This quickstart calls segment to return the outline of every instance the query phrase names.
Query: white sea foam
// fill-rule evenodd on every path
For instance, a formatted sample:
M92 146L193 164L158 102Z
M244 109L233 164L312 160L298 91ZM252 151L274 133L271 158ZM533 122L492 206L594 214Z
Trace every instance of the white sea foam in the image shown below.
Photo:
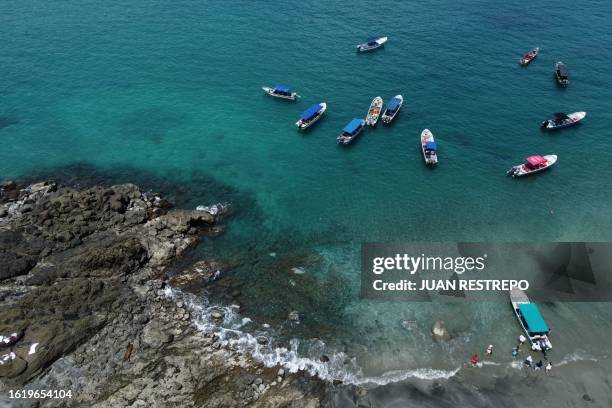
M458 367L452 370L446 370L427 368L420 368L414 369L389 371L377 377L365 377L357 378L357 384L371 384L384 385L395 382L398 382L413 378L424 380L448 379L456 375L460 371L461 367Z
M562 366L571 363L581 361L590 361L597 362L598 360L594 357L582 351L577 351L575 352L570 354L566 356L559 362L555 364L552 365L557 366Z
M517 360L511 362L507 365L511 368L516 369L521 369L523 365L523 362L521 361L515 361Z
M490 361L485 361L487 360L481 362L481 363L484 367L485 365L492 366L499 366L503 364L501 364L496 362Z
M346 384L364 385L369 384L383 385L413 378L423 380L449 379L458 373L461 367L450 370L427 368L421 368L389 371L379 376L364 376L355 359L342 352L328 350L324 342L319 339L307 341L303 344L296 338L289 341L289 347L273 347L270 343L260 344L257 339L263 337L274 340L274 330L267 324L263 325L261 330L255 334L248 333L241 330L243 326L253 323L251 319L238 316L238 305L223 306L210 304L206 298L198 298L192 294L184 293L176 289L166 288L163 293L170 298L180 298L192 310L193 322L197 329L207 334L215 334L219 343L223 346L248 354L267 367L281 366L291 373L303 371L327 381L339 380ZM223 311L224 317L221 325L209 316L214 310ZM321 355L326 355L329 360L324 362L320 360ZM303 351L301 349L311 350L311 355Z

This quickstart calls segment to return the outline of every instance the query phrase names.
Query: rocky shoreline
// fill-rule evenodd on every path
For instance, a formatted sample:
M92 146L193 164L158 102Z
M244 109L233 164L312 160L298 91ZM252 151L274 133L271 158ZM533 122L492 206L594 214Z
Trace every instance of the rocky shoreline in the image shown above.
M73 188L50 182L37 183L26 187L7 182L0 185L0 365L0 406L141 406L145 407L188 406L224 407L245 406L278 407L316 407L325 405L329 395L328 385L303 373L288 373L280 367L266 368L237 351L220 347L214 336L201 333L192 326L189 307L165 296L165 269L206 236L215 236L222 231L221 212L174 210L164 198L142 192L137 186L129 184L107 187ZM71 390L71 399L9 400L9 390ZM213 262L191 266L172 280L179 285L189 281L191 275L209 274L215 268Z

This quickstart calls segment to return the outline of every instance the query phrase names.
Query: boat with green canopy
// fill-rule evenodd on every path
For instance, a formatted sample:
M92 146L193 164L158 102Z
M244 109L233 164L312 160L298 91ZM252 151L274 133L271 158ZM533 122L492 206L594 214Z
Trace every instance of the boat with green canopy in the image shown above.
M517 289L510 290L510 298L514 312L525 334L529 340L532 346L532 350L536 351L547 351L551 349L552 345L549 338L550 330L536 304L532 303L525 292Z

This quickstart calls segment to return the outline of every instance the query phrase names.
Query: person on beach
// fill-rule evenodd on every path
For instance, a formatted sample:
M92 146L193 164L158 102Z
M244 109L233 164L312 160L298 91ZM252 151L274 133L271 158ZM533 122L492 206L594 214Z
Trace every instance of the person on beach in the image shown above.
M551 362L548 362L547 366L545 367L545 371L547 375L549 375L552 369L552 365Z
M529 355L528 356L524 361L524 366L528 368L530 368L532 365L532 357L533 356Z
M477 354L475 354L471 357L471 361L472 367L476 367L478 363L479 358Z
M545 339L541 339L540 342L540 347L545 359L547 359L547 358L546 354L548 349Z
M525 343L527 339L526 338L523 334L520 334L518 338L519 344L519 348Z
M486 350L486 355L488 356L492 356L493 350L493 345L489 345L487 349Z

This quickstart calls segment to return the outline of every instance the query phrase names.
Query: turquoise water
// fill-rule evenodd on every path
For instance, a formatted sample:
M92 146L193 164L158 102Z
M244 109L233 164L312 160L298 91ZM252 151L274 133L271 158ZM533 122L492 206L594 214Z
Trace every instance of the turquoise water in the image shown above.
M329 1L324 4L292 1L251 2L181 1L44 2L31 0L17 6L1 2L0 83L0 179L16 178L78 162L119 178L137 171L171 181L193 196L183 204L196 205L216 197L214 190L205 191L200 175L205 174L229 192L237 192L238 216L225 236L202 250L240 256L243 264L231 273L242 285L244 311L261 320L284 320L288 311L297 308L307 316L302 326L284 329L286 335L321 337L360 356L363 370L374 375L393 369L424 367L453 368L494 335L496 340L510 346L517 330L505 305L472 305L456 320L456 309L446 306L384 304L358 301L360 243L366 241L457 240L607 241L611 239L612 115L610 1L534 1L451 1L378 3ZM406 103L393 125L368 129L349 148L337 147L334 138L351 118L365 116L370 101L379 94L386 101L401 92ZM558 164L546 173L523 181L506 178L505 171L529 154L558 154ZM588 114L581 126L555 133L541 133L539 123L557 111L583 111ZM451 321L460 338L448 351L428 342L429 324L439 316ZM422 128L432 129L440 147L440 165L433 170L424 167L418 141ZM329 105L327 115L307 133L297 133L294 123L306 107L323 100ZM297 103L277 100L262 94L261 85L289 84L303 96ZM372 33L390 36L384 49L357 55L354 46ZM553 63L564 60L572 75L572 84L564 90L553 82ZM542 54L527 68L519 67L517 58L538 45ZM400 325L403 320L418 320L420 335L414 337ZM564 316L549 310L557 326L572 326ZM305 267L306 275L293 274L290 267ZM571 340L559 347L566 354L572 350ZM610 311L601 305L604 321Z

